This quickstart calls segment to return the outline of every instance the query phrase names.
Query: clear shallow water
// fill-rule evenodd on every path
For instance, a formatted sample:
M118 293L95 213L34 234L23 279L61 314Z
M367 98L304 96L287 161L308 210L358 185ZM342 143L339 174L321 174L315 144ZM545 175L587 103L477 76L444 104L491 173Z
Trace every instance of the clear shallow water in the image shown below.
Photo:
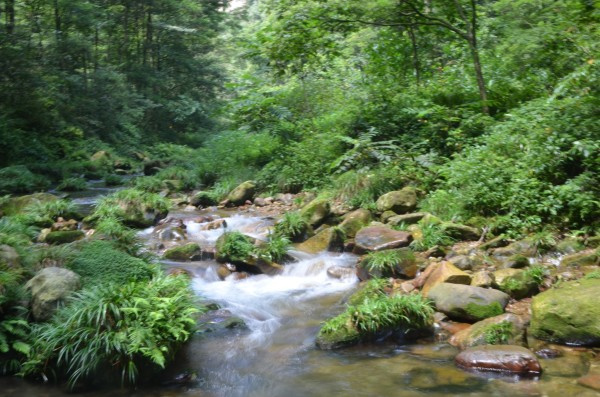
M494 377L468 373L454 367L453 359L458 351L449 345L428 340L412 345L384 343L359 346L337 351L320 351L313 344L321 322L343 310L343 301L356 289L357 281L353 276L342 280L329 278L326 273L329 266L354 266L356 259L353 255L325 253L314 255L291 252L299 261L287 265L282 274L275 276L254 276L241 280L227 279L221 282L216 275L217 263L213 261L186 262L165 262L165 267L186 267L193 275L192 288L204 299L214 302L244 320L249 328L195 336L181 351L165 375L165 379L184 371L197 372L199 381L179 388L147 387L134 391L116 389L88 392L85 396L265 396L446 396L450 395L473 396L596 396L600 394L576 384L576 378L587 372L590 362L589 357L577 353L553 360L543 360L544 373L540 379L519 379L504 376ZM64 389L25 382L15 378L0 378L0 396L63 396L68 394ZM246 214L220 213L227 218L228 230L238 230L263 238L274 221ZM212 244L224 230L202 231L194 221L201 213L171 213L171 217L184 219L190 240ZM151 228L140 233L149 243L154 241Z

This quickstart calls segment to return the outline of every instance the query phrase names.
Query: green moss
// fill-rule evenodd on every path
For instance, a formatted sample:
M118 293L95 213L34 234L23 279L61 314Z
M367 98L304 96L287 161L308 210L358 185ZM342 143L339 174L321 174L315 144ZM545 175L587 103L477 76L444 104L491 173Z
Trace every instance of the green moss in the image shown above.
M352 324L350 312L346 311L341 314L331 319L324 323L317 336L317 345L323 349L334 349L351 345L357 343L360 339L360 334Z
M191 260L195 255L199 254L201 250L199 245L196 243L189 243L182 246L175 247L170 249L166 250L163 256L166 260L167 259L179 261L187 261Z
M385 288L390 286L389 280L385 279L372 279L367 282L364 286L353 294L349 299L348 304L354 306L362 304L365 300L374 298L381 295L385 294Z
M154 273L154 267L141 259L129 255L117 249L113 243L106 241L94 241L84 245L78 254L68 266L72 270L81 276L84 286L111 283L123 284L132 281L148 280Z
M71 231L55 231L50 233L46 236L45 241L50 244L61 244L70 243L81 239L85 237L84 231L76 230Z
M407 249L399 249L395 250L386 250L369 253L360 264L360 266L366 268L370 274L379 276L380 277L394 277L400 274L404 267L415 264L416 258L413 252Z
M498 302L493 302L488 305L479 305L475 303L469 303L465 309L468 315L474 318L479 321L487 318L496 316L502 314L504 311L501 304Z
M256 248L248 236L236 231L234 232L226 233L217 240L216 247L216 256L218 261L244 262L256 252Z

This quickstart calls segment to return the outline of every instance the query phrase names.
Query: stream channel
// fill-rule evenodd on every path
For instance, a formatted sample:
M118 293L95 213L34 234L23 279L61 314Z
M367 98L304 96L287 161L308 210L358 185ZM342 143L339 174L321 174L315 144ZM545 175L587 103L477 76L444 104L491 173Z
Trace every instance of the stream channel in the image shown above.
M192 287L201 299L216 303L244 321L248 327L196 335L187 343L166 372L166 379L184 372L197 374L197 380L182 387L156 386L133 391L117 389L87 392L81 395L102 397L117 396L253 396L260 397L283 396L441 396L454 395L477 396L595 396L599 394L575 384L577 377L585 373L588 364L583 355L575 354L541 362L545 371L540 379L522 379L506 376L492 376L465 372L456 368L453 361L458 349L433 338L409 345L387 342L364 345L333 351L321 351L315 347L315 337L323 320L342 312L346 298L358 287L358 281L354 275L339 280L326 275L330 266L354 267L358 257L351 254L325 253L314 255L291 251L296 261L286 265L282 273L274 276L258 275L238 280L229 277L222 282L217 275L217 263L211 260L192 262L164 262L165 267L183 268L192 274ZM188 240L204 245L213 244L224 229L203 231L195 219L204 215L218 215L226 219L228 231L237 230L257 238L265 238L275 220L246 211L221 211L213 210L175 211L168 214L171 218L183 220L187 227ZM55 397L73 394L60 387L36 384L16 378L0 378L0 396ZM98 197L114 190L97 188L75 199L81 206L90 206ZM152 227L138 233L149 249L155 250L159 243Z

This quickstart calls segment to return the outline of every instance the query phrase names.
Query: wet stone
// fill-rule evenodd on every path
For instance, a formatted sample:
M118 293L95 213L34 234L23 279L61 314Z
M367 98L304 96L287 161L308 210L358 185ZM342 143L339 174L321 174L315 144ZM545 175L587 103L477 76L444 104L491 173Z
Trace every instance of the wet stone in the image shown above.
M466 369L481 371L488 371L529 376L538 375L543 371L539 361L533 353L524 347L507 345L497 346L479 346L467 349L457 355L455 359L456 366Z
M217 332L234 329L243 329L247 328L245 322L240 318L233 315L229 310L223 309L212 311L210 311L204 314L199 318L198 323L199 324L196 333L201 334L215 332Z

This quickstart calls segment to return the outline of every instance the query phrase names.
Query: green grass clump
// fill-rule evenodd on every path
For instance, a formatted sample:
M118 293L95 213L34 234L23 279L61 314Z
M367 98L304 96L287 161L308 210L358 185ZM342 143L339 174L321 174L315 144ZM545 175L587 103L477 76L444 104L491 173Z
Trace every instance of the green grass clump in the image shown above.
M125 189L108 196L99 201L93 213L86 220L95 223L104 218L109 218L118 219L125 224L135 227L146 227L153 224L153 220L147 218L146 213L165 214L169 211L171 204L169 200L155 193L146 192L135 189Z
M584 276L583 279L600 279L600 272L599 270L595 270L595 271L589 273Z
M0 194L23 193L28 193L43 190L49 186L46 179L38 175L33 174L28 168L22 165L17 165L0 169Z
M24 367L23 374L61 378L66 377L73 388L79 381L94 380L98 383L120 380L122 384L135 384L141 371L151 372L165 367L180 345L189 338L195 325L195 315L198 311L194 304L194 295L188 286L189 281L186 277L160 276L151 280L120 285L103 285L76 293L67 306L57 312L50 322L37 325L33 332L35 342L29 360Z
M513 324L508 321L504 321L497 324L490 325L483 330L485 341L488 344L494 345L503 344L507 343L512 335L513 329Z
M72 192L85 190L87 186L85 179L80 177L71 177L65 179L58 185L56 189L60 191L67 191Z
M225 261L238 262L244 262L251 256L256 253L256 248L250 239L250 238L239 232L235 231L233 232L225 233L217 242L217 259Z
M67 219L80 219L81 217L77 210L77 206L70 200L53 200L55 201L40 202L36 202L24 208L23 213L19 215L21 220L27 224L39 226L49 226L60 217Z
M361 263L361 266L366 267L370 274L378 275L381 277L392 277L396 276L397 271L396 267L401 264L415 261L415 254L408 250L384 250L381 251L369 253Z
M279 222L275 226L274 231L274 235L286 237L292 241L299 241L305 239L306 236L309 229L309 225L305 218L298 211L286 213Z
M410 246L417 251L424 251L435 246L449 246L455 243L455 240L444 231L439 224L435 223L420 221L419 225L422 235L420 239L415 239Z
M494 302L488 305L481 305L474 303L469 303L465 308L468 315L477 320L482 320L486 318L493 317L504 313L502 305L498 302Z
M103 179L105 183L106 186L119 186L123 184L123 178L118 175L112 174L106 174Z
M280 236L272 234L266 244L265 244L258 249L258 255L266 260L274 262L278 262L282 260L285 256L290 246L290 240L284 236Z
M540 265L533 265L524 270L523 274L523 278L524 278L526 282L534 283L538 286L542 284L548 272L545 268Z
M129 184L135 189L151 193L157 193L165 189L165 185L161 179L155 176L144 176L133 179Z
M354 306L362 304L365 300L374 298L381 295L385 295L385 289L390 286L389 280L375 278L370 280L360 289L353 294L348 301L349 305L354 305Z
M84 286L89 286L110 283L123 284L132 281L137 281L148 280L156 271L154 267L143 260L132 256L117 249L117 247L111 242L98 240L85 244L73 260L68 264L68 268L81 276Z

